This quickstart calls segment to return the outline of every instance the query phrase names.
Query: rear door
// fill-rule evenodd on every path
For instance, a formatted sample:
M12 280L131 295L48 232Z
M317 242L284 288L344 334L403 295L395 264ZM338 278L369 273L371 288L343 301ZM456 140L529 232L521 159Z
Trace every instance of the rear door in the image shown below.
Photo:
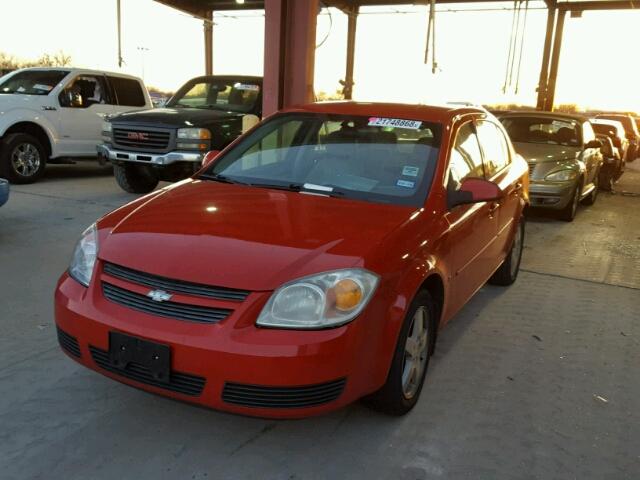
M489 201L477 204L456 206L450 209L445 216L449 224L448 241L450 248L450 263L453 267L452 290L457 305L462 305L482 286L493 272L494 264L490 253L497 234L497 219ZM450 154L447 174L445 178L447 191L459 190L462 181L468 178L485 178L481 150L473 120L469 119L458 128Z
M523 187L519 172L511 167L512 160L510 147L503 129L491 120L484 119L477 122L476 127L483 154L483 159L486 179L494 182L499 186L504 195L499 201L491 202L491 208L497 229L497 236L488 254L492 257L487 260L493 264L494 269L498 268L510 246L513 232L514 223L520 207L520 194Z

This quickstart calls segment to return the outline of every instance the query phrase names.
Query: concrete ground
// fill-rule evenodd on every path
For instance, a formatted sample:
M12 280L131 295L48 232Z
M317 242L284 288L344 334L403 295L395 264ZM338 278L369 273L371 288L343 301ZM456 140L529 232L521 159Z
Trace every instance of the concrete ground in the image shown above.
M0 478L5 479L412 479L640 479L640 171L629 171L618 186L619 194L602 194L595 207L581 208L574 224L562 223L542 214L529 219L522 275L512 288L485 287L441 333L420 403L404 418L383 417L358 403L328 416L298 421L273 421L239 417L197 408L129 388L76 365L58 349L53 320L52 295L57 276L66 268L74 244L82 230L102 214L135 197L120 192L108 170L91 165L52 166L39 184L13 187L10 203L0 209Z

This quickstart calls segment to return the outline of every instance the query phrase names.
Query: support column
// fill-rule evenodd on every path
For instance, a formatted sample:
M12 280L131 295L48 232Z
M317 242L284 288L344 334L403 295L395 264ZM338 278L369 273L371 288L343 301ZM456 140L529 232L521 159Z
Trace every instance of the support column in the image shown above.
M314 100L314 73L316 30L318 9L318 0L265 0L265 23L263 101L263 117L285 107L310 102Z
M560 9L558 13L552 53L546 99L544 109L552 112L554 104L556 89L556 83L559 67L559 63L561 51L564 27L566 15L566 10Z
M548 12L546 32L545 40L543 50L543 55L538 87L537 110L544 110L546 101L549 72L549 63L553 41L553 34L556 18L556 14L557 10L555 5L548 5Z
M205 66L205 75L213 75L213 10L209 10L204 13L203 17L206 19L203 21L204 35L204 44Z
M345 12L348 16L347 48L346 57L346 63L345 78L343 82L343 93L345 100L351 100L353 91L354 79L354 72L355 50L357 26L357 20L359 12L359 6L348 8Z

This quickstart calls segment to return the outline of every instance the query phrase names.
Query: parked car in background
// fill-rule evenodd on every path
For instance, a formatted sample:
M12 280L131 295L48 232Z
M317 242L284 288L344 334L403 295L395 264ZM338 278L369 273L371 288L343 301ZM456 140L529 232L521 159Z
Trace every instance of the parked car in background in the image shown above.
M603 134L610 137L622 160L623 164L623 171L624 169L624 164L626 163L629 151L629 140L627 139L625 130L621 122L613 120L595 118L591 118L590 121L596 134Z
M590 205L596 202L598 191L599 174L603 161L603 157L600 151L601 146L588 119L575 115L534 111L528 112L523 111L504 114L499 117L509 134L517 152L529 162L531 206L557 210L564 221L573 221L580 202Z
M15 183L30 183L36 181L43 173L46 163L55 163L66 157L96 157L96 146L100 141L103 118L107 115L151 106L148 94L141 80L127 75L92 70L65 68L29 68L12 72L0 78L0 175Z
M10 189L9 183L8 181L4 179L0 179L0 206L1 206L8 202Z
M631 115L625 114L604 113L596 115L596 118L601 119L605 119L618 121L624 126L626 137L629 141L629 147L627 155L626 162L633 162L640 154L640 134L635 121Z
M526 162L516 154L499 121L482 109L339 102L305 105L272 116L221 153L209 153L204 169L192 178L149 194L101 218L82 235L69 270L62 275L55 294L55 312L60 346L73 360L114 379L152 392L222 410L261 417L304 417L334 410L366 396L370 405L396 416L407 412L417 403L439 331L487 281L507 286L517 279L523 245L528 183Z
M602 146L600 150L603 156L603 164L600 171L598 184L600 189L607 191L612 191L615 181L619 179L622 174L623 163L620 157L618 149L614 147L612 140L608 135L601 134L597 134L596 137L601 142Z
M210 150L221 150L238 137L241 133L259 121L262 110L262 78L242 76L204 76L191 79L167 102L165 107L146 111L122 114L108 119L103 126L103 142L98 148L99 155L104 159L113 162L116 182L124 190L131 193L146 193L152 191L161 180L174 182L188 177L200 169L204 153Z

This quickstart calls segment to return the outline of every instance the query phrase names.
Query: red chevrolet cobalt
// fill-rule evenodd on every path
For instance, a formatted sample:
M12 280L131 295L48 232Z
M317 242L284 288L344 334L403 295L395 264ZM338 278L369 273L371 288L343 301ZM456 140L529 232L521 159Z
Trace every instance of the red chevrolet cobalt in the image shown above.
M312 104L275 114L221 152L207 155L208 164L192 178L154 192L108 214L85 231L56 289L55 308L59 342L70 358L113 379L148 391L222 410L254 416L291 418L314 415L340 408L363 397L377 409L396 415L408 412L418 400L438 332L485 282L509 286L518 274L524 235L523 211L528 203L527 164L514 151L500 123L483 109L354 103Z

